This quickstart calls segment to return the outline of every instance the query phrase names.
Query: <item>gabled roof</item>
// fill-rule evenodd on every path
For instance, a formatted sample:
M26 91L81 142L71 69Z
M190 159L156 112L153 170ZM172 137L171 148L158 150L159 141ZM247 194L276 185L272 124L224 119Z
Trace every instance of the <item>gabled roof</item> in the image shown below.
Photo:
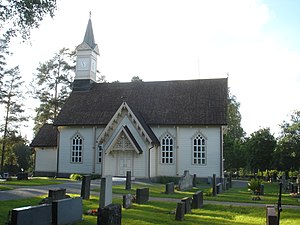
M143 153L142 149L134 137L129 128L125 125L126 126L122 126L122 128L121 128L116 136L114 141L108 147L105 153L108 154L113 150L113 147L117 140L119 136L123 133L125 134L132 145L137 154L141 154Z
M44 124L39 131L33 140L30 145L32 147L57 147L57 136L58 132L57 127L56 127L51 124Z
M110 120L119 107L124 101L134 109L134 113L141 116L147 125L227 125L227 95L228 89L226 77L221 79L206 79L192 80L170 81L144 82L116 83L96 83L92 85L90 91L80 92L73 91L55 121L54 125L67 125L71 126L82 125L106 125Z

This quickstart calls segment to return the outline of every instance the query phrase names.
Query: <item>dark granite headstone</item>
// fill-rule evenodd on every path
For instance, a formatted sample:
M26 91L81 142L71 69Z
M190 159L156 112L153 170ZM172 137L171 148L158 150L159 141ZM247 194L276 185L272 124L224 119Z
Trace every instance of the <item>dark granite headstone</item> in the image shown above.
M278 223L275 207L274 205L266 205L266 225L278 225Z
M196 187L197 185L197 178L195 173L193 176L193 187Z
M81 195L82 199L86 199L88 200L90 196L90 192L91 176L89 175L85 175L81 178L83 178L82 181L81 191Z
M132 207L132 195L130 194L125 194L127 195L123 195L123 208L127 209Z
M230 172L229 175L229 188L232 188L232 172Z
M260 195L264 195L264 184L261 184L260 187Z
M203 206L203 192L201 191L199 191L194 194L193 195L192 204L192 208L195 209L202 208Z
M52 208L51 204L44 204L42 205L34 206L30 206L18 208L16 208L12 210L11 219L11 225L52 225Z
M190 214L191 212L191 207L192 199L189 197L184 197L186 198L182 198L181 201L182 202L186 203L185 204L185 214L188 214L186 213Z
M83 208L82 204L82 200L81 196L76 198L70 198L54 201L52 203L52 225L59 225L70 224L83 221L82 220Z
M149 188L139 188L137 189L136 190L136 203L141 204L145 203L149 201Z
M127 190L131 190L131 171L127 171L126 174L126 180L125 189Z
M173 194L174 192L174 182L170 182L166 184L166 188L165 193L168 194Z
M17 173L17 180L28 180L28 173L26 172L21 172Z
M216 181L216 174L213 174L212 185L213 191L212 195L213 193L213 196L216 196L217 194L217 188L216 184L217 186Z
M121 205L119 204L111 204L99 209L98 208L97 225L121 225L122 213Z
M216 186L216 187L217 192L216 190L217 194L221 194L222 192L222 183L218 183Z
M185 209L185 203L183 202L179 202L181 203L177 203L175 218L175 220L182 221L184 219Z
M52 200L52 201L56 200L60 200L66 198L66 189L64 188L60 188L58 189L49 189L48 194L48 198Z

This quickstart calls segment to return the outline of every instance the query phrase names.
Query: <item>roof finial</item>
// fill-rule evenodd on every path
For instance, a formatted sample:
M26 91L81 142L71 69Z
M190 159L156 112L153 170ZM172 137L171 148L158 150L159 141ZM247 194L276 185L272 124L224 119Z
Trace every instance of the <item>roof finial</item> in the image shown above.
M91 10L89 13L89 19L91 19Z

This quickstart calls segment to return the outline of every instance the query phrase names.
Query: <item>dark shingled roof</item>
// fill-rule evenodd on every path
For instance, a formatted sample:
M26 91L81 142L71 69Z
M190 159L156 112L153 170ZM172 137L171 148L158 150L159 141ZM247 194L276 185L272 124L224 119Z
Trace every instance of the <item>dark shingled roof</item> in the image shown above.
M56 147L57 145L57 135L58 131L56 127L50 124L44 124L35 137L30 145L32 147Z
M228 89L226 77L221 79L205 79L193 80L171 81L143 82L117 83L94 83L89 91L73 91L61 111L54 124L55 125L106 125L123 102L125 101L134 112L138 112L143 118L146 124L151 125L227 125L227 95Z

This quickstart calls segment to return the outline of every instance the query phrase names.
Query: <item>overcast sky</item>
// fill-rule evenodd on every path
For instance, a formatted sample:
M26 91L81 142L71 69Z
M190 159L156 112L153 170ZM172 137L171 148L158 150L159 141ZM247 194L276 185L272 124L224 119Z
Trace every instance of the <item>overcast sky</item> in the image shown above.
M220 78L229 77L229 84L230 90L241 104L242 126L248 135L261 128L270 127L272 132L277 136L279 131L279 125L284 120L288 120L291 113L295 110L300 110L299 92L300 82L300 1L296 0L165 0L114 0L110 1L98 0L62 0L57 2L58 10L54 19L47 18L42 23L39 29L32 31L31 44L19 44L18 39L12 43L11 49L14 54L11 61L15 64L20 65L22 75L28 83L31 79L34 72L39 63L48 60L64 46L73 49L82 42L91 10L95 40L99 47L98 70L106 77L107 81L114 81L129 82L133 76L138 76L145 81ZM27 112L33 114L33 104Z

